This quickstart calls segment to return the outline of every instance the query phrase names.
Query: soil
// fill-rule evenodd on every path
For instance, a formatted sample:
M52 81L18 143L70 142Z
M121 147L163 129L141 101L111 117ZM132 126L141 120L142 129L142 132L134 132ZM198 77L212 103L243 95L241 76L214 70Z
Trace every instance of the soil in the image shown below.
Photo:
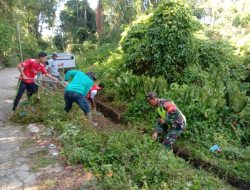
M80 189L83 185L85 183L93 179L93 174L90 172L84 172L83 167L84 166L79 165L77 166L68 166L62 171L56 173L46 174L40 176L38 185L40 190L51 190L55 189L59 190L74 189Z
M123 113L119 110L115 108L112 107L109 103L105 102L101 102L100 100L96 100L95 103L96 103L96 107L98 111L102 112L102 114L106 117L111 118L114 122L119 123L121 123L123 120Z

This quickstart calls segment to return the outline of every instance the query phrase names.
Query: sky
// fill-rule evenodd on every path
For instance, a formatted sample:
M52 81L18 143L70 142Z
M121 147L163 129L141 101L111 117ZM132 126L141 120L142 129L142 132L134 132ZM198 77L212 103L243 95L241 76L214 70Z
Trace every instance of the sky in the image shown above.
M46 23L45 25L44 23L43 28L42 36L47 37L51 37L55 35L53 29L48 29L48 25ZM59 18L60 12L64 9L64 5L67 1L68 0L64 0L64 2L60 3L58 8L56 12L56 19L55 23L57 27L59 24ZM88 2L90 6L93 10L95 10L97 6L97 1L99 0L88 0Z
M97 0L88 0L90 6L94 11L96 9L97 5Z

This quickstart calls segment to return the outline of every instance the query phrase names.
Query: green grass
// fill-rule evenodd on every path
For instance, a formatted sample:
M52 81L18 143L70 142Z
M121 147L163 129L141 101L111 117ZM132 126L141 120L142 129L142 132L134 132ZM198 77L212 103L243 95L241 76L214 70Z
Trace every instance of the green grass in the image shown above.
M198 170L193 168L182 159L176 157L171 151L169 152L160 144L151 140L151 138L147 135L142 135L135 130L131 129L122 131L111 130L107 132L93 129L87 129L83 130L78 130L77 134L72 135L72 131L67 131L62 140L64 147L64 154L68 157L70 164L76 164L80 163L84 165L84 167L94 172L98 184L101 189L186 189L231 189L231 187L227 185L221 180L209 173L200 169Z
M32 156L31 163L31 170L32 172L36 172L43 168L45 168L49 166L53 166L57 161L56 158L55 158L50 155L48 155L48 151L44 150L40 150L42 151L39 151Z
M125 130L100 130L92 128L84 121L84 117L82 112L76 105L68 116L63 111L63 98L60 93L55 96L49 96L45 95L41 97L39 104L36 104L36 112L30 112L24 119L17 114L13 119L16 121L25 123L38 121L45 124L52 132L55 137L58 138L62 146L62 152L67 158L69 164L82 164L86 170L92 171L95 176L92 187L96 186L100 189L233 189L228 185L222 180L203 170L195 169L183 160L174 156L172 152L167 152L162 145L152 140L149 134L142 135L138 132L137 128L142 126L135 126ZM32 170L36 171L47 166L55 164L55 160L47 156L47 152L41 152L33 156ZM21 108L20 110L29 108Z
M192 157L200 159L210 163L218 168L227 175L231 176L248 181L250 180L250 148L248 147L245 148L241 147L235 147L232 145L228 147L222 147L222 151L220 154L216 153L211 153L208 149L204 149L204 147L198 144L192 144L192 147L183 140L180 140L182 141L178 143L179 145L177 146L183 147L191 152Z

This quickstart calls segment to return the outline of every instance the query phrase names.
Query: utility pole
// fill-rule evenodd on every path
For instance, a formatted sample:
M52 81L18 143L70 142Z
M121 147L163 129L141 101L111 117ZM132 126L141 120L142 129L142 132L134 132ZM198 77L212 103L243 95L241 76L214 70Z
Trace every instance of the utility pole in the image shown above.
M84 15L85 21L85 28L87 24L87 12L86 14L87 10L86 12L87 6L87 0L85 0L85 11Z
M76 0L76 7L77 15L77 19L78 29L79 27L79 13L78 0Z
M19 46L20 56L21 62L23 62L23 58L22 51L21 43L20 30L20 26L18 21L17 25L17 29L18 35Z
M64 50L64 36L62 31L61 35L62 39L61 38L62 46L63 52Z

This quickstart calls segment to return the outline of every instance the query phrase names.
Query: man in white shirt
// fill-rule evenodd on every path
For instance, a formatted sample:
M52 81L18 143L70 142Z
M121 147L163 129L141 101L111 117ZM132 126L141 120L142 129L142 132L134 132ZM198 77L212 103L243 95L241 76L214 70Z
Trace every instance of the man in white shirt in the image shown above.
M62 78L58 70L58 66L59 67L63 66L63 63L59 64L56 63L56 58L58 57L56 53L54 53L53 52L52 57L49 61L48 59L48 70L50 74L54 77L55 77L59 80L62 81Z

